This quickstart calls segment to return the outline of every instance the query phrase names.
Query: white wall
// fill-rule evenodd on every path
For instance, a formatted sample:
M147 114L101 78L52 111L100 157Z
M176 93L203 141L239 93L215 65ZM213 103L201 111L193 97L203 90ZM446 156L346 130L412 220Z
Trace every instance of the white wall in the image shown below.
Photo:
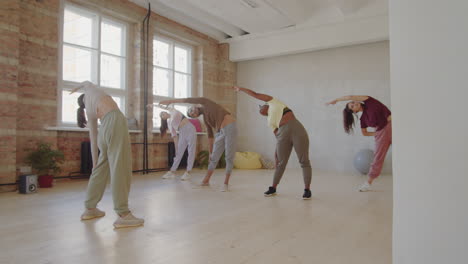
M277 31L262 34L246 35L225 41L230 44L230 60L235 61L239 61L265 58L275 56L300 53L321 50L325 49L379 41L388 40L388 16L385 14L357 19L347 19L344 21L313 26L312 27L304 25L299 27L288 28Z
M468 30L468 1L464 0L441 1L437 0L390 0L391 78L391 92L393 116L394 170L394 211L393 262L399 264L468 264L468 124L467 108L468 88Z
M364 148L374 149L374 138L361 136L359 124L357 132L352 137L345 134L342 124L342 110L345 104L341 103L336 106L325 106L326 102L340 96L352 94L359 94L370 95L380 100L390 108L389 71L389 52L388 41L327 50L238 63L238 85L271 95L279 99L285 103L292 109L308 131L311 144L310 149L311 159L313 168L323 170L356 173L352 163L354 154ZM276 141L272 132L267 126L266 119L258 113L258 106L261 102L241 93L238 97L239 151L256 151L273 159ZM299 167L296 155L292 154L289 165L295 167ZM384 173L389 173L391 169L391 154L384 168Z

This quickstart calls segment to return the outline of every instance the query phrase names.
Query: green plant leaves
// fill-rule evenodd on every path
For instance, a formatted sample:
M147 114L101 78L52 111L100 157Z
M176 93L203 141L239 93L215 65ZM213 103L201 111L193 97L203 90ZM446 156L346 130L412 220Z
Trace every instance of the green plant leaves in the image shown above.
M43 175L47 174L52 170L55 174L61 171L59 165L63 162L64 158L64 154L59 150L53 150L50 143L39 142L34 150L28 150L30 151L26 157L25 160L27 164L31 165L33 169L37 171L39 175Z

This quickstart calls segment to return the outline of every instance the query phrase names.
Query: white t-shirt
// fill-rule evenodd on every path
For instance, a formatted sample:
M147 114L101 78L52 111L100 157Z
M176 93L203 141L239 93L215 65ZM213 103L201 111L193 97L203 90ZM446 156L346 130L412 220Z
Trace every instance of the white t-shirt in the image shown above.
M171 133L172 137L176 137L178 128L183 118L183 116L181 112L175 109L170 109L168 110L171 116L169 120L168 121L168 127Z
M284 103L274 98L273 99L267 102L269 106L268 113L268 117L267 119L269 127L273 130L274 130L278 128L283 115L283 109L287 107Z

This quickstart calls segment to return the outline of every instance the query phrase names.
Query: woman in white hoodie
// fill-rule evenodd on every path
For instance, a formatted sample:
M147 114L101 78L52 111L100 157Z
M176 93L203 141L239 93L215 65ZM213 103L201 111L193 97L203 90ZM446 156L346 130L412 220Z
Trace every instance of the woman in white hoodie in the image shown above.
M181 180L187 180L191 177L190 173L193 168L195 157L197 139L195 126L179 111L174 108L158 105L157 106L167 110L160 113L161 122L160 129L161 137L164 137L168 130L169 130L174 141L176 153L171 169L161 178L166 179L172 179L176 177L175 173L182 159L186 149L188 148L188 158L186 171L181 178ZM149 104L147 108L153 107L153 104Z

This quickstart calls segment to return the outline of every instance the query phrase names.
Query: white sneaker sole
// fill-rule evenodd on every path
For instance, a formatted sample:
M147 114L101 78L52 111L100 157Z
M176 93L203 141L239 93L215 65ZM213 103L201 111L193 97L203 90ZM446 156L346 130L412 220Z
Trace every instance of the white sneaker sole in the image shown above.
M270 197L275 196L278 194L274 193L272 194L264 194L265 197Z
M96 218L100 218L105 216L105 214L101 215L89 216L81 216L81 220L91 220Z
M306 200L311 200L311 197L308 198L304 197L301 199Z
M113 224L116 229L120 228L124 228L137 227L145 225L143 224L145 223L141 223L139 224L130 225L128 224Z

